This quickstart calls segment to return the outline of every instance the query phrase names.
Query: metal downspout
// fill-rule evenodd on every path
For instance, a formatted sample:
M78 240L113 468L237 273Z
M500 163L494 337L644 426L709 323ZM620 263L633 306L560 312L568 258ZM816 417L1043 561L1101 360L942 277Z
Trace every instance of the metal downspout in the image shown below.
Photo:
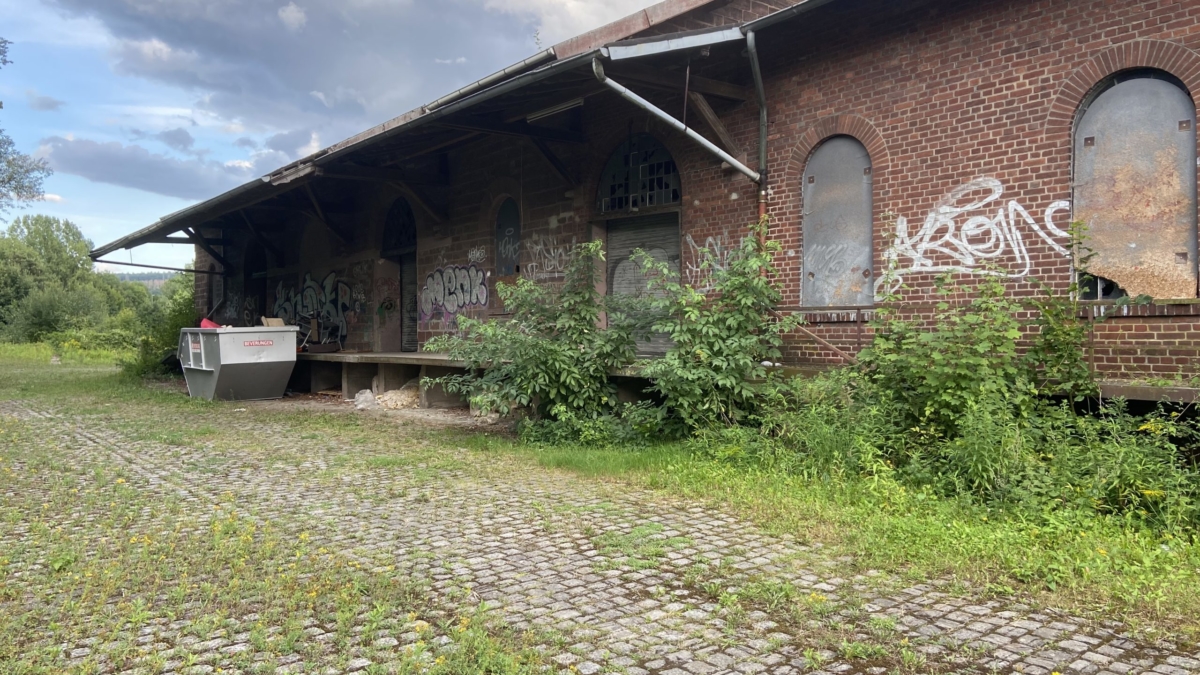
M767 194L768 180L767 157L768 112L764 87L756 45L756 35L753 30L746 34L747 49L750 60L759 108L759 151L758 170L760 174L758 202L760 220L767 214Z
M729 154L669 114L655 106L622 85L608 78L605 74L603 68L598 59L592 59L593 72L597 80L604 84L635 105L645 110L677 130L683 133L741 173L756 183L760 183L760 174L746 166Z

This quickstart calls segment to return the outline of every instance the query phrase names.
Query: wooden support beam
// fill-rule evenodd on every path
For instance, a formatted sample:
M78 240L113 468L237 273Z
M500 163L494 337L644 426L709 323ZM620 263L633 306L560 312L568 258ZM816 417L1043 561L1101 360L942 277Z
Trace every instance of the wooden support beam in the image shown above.
M349 243L347 237L338 229L334 227L328 222L312 188L310 183L305 183L305 190L314 209L316 219L340 240L344 244Z
M181 230L198 246L217 262L222 265L223 270L230 270L232 267L225 258L210 245L208 243L206 239L202 237L192 228L186 228Z
M629 63L606 67L608 74L621 83L633 82L654 88L680 93L684 91L685 74ZM735 84L698 76L693 74L690 79L689 90L730 100L744 102L750 98L747 88Z
M556 155L546 142L540 139L533 138L529 139L554 170L555 172L569 188L574 188L579 184L570 168Z
M422 194L408 185L400 181L396 181L391 184L405 192L408 197L432 219L439 224L443 223L449 219L449 215L432 203Z
M243 209L239 213L253 236L262 246L270 252L278 266L282 266L284 258L282 250L269 241L254 224Z
M398 169L387 167L364 166L353 164L345 164L332 167L322 167L320 175L326 178L385 183L398 181L413 185L447 186L448 182L440 176L422 176Z
M689 94L689 99L692 106L700 116L716 135L720 144L726 152L744 162L744 153L710 105L704 95L693 90Z
M532 125L526 122L505 122L476 117L464 117L453 119L442 120L436 123L444 127L478 132L496 135L507 135L534 138L550 141L574 143L583 143L587 141L583 134L576 132Z

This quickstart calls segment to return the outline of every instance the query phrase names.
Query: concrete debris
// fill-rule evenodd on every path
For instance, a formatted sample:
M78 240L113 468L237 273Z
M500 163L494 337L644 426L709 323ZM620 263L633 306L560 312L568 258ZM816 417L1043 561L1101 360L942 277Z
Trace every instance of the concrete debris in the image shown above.
M377 397L378 403L385 409L393 410L417 408L420 404L420 388L418 379L412 379L399 389L386 392Z
M380 406L370 389L365 389L358 392L355 396L354 401L356 410L369 410L378 409Z

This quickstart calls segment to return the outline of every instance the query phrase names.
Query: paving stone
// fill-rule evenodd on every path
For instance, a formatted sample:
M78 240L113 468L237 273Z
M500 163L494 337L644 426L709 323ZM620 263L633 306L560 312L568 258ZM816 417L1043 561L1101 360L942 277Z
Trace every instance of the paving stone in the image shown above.
M227 502L256 505L254 517L283 531L311 533L310 546L321 546L378 573L390 566L396 574L431 582L436 599L455 612L466 612L485 600L500 621L518 630L540 625L562 632L571 651L547 654L551 664L586 675L617 670L633 675L791 674L805 671L803 637L781 616L751 610L742 624L732 627L715 597L682 581L694 565L727 561L713 581L721 590L739 588L752 579L770 579L824 595L832 615L871 640L865 621L872 613L887 612L916 650L926 655L933 671L986 671L989 666L1027 675L1044 675L1055 669L1121 675L1148 670L1161 675L1200 675L1196 647L1143 645L1121 637L1121 626L1100 627L1051 611L1035 612L1023 604L949 594L945 578L905 585L876 571L850 577L852 558L834 558L820 546L799 546L793 537L771 537L747 522L700 505L663 500L652 493L545 470L506 469L484 456L463 451L454 458L462 467L423 469L420 477L410 468L354 469L332 480L320 476L344 457L376 452L332 436L312 443L282 422L246 424L247 438L271 438L271 449L246 453L217 448L168 446L135 438L96 422L34 410L22 403L0 401L0 416L19 417L59 444L69 462L118 468L137 478L139 488L202 513ZM324 672L345 661L351 671L366 669L378 649L398 653L421 637L409 627L367 633L359 616L349 653L335 654L333 629L308 616L296 654L284 657L255 651L247 631L259 616L250 613L204 639L188 634L189 619L169 622L160 616L128 637L169 659L166 670L178 670L188 654L200 653L205 668L231 670L232 658L296 671ZM651 568L634 570L615 556L599 553L594 538L604 531L623 535L648 522L663 526L658 538L681 536L691 543L671 550ZM822 674L879 675L880 663L867 668L826 652ZM86 659L110 648L94 639L61 646L63 658ZM939 644L952 641L980 649L966 657ZM299 465L269 461L273 451L304 458ZM449 635L422 637L437 649L452 645ZM395 559L385 567L377 559L382 553Z

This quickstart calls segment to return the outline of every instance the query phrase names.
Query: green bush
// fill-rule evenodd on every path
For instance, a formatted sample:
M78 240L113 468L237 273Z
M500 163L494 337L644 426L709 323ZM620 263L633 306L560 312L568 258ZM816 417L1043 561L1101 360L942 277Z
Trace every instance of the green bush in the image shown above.
M52 280L33 290L10 311L6 328L9 339L16 342L41 342L49 335L71 330L96 329L104 322L109 312L102 293L90 286L69 287Z
M766 218L750 227L740 246L731 252L724 267L717 265L707 250L700 266L711 274L712 290L707 293L685 284L662 263L657 263L642 252L636 257L651 276L651 288L657 296L650 302L663 316L654 329L668 333L673 344L664 357L644 364L643 374L651 380L653 389L664 398L664 421L667 431L688 431L720 425L732 425L748 422L758 409L768 375L764 362L774 363L780 359L784 334L795 327L797 320L778 317L774 309L782 298L773 259L781 250L779 243L767 240L768 223Z
M164 285L160 301L149 306L146 315L139 317L144 332L136 339L134 355L120 364L127 375L140 378L161 376L168 372L161 361L178 347L180 329L197 326L198 318L194 303L194 285L191 275L180 275L169 280Z
M426 344L426 350L447 352L451 358L467 363L468 373L430 380L451 392L466 395L477 410L507 414L527 408L536 419L563 420L562 433L585 432L595 420L614 415L618 401L609 373L634 363L637 337L648 335L647 322L622 299L602 296L597 290L598 273L597 262L604 260L600 241L577 244L571 254L561 288L521 279L515 285L497 284L497 291L511 317L504 320L479 320L458 316L458 334L438 336ZM607 327L599 325L602 313L607 317Z

